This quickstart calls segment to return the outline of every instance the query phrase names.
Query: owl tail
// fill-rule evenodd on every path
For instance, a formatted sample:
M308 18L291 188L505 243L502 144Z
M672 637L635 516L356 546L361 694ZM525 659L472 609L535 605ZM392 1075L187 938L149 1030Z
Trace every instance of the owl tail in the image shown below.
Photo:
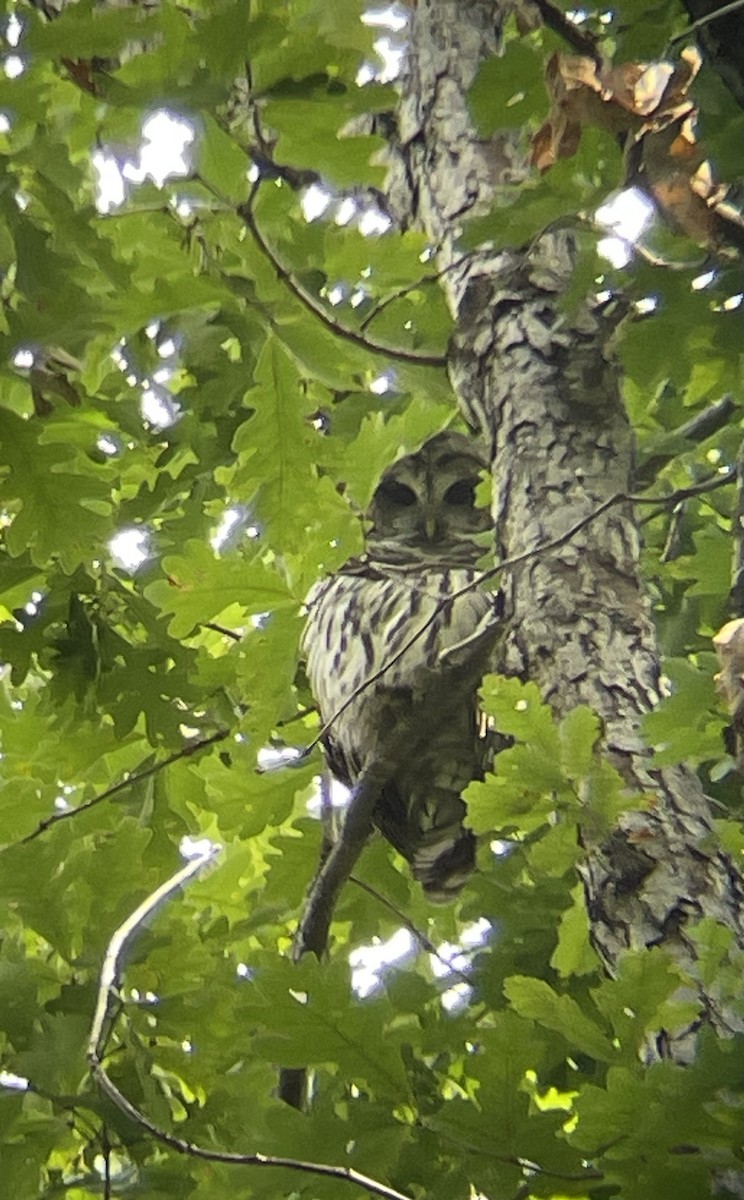
M458 826L447 838L441 835L446 831L438 830L436 841L429 845L419 846L411 858L412 874L421 884L430 901L434 903L447 903L456 897L473 873L475 866L476 839L473 833Z
M411 864L412 873L432 902L443 903L450 901L460 892L475 868L476 839L472 832L463 828L462 822L467 812L458 791L430 782L419 788L405 786L401 794L400 781L390 781L383 788L373 816L374 823L383 835Z

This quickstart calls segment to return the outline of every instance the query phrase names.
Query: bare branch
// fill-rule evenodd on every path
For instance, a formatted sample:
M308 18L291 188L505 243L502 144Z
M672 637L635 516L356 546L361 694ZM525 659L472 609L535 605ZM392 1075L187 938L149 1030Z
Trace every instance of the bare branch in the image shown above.
M323 846L320 865L306 899L294 941L293 958L297 963L306 952L313 952L319 960L326 950L331 920L340 891L350 875L372 829L372 813L383 785L395 773L398 758L410 731L404 722L396 731L383 763L372 763L353 790L340 835L330 850ZM277 1096L293 1108L303 1109L306 1091L306 1068L281 1068Z
M676 509L688 499L714 491L735 481L737 476L736 468L732 468L724 472L720 472L708 477L697 483L684 488L677 489L666 497L659 496L642 498L635 497L635 503L656 504L656 510L647 515L639 524L644 524L665 512L669 508Z
M741 10L744 6L744 0L731 0L731 2L694 20L683 32L670 38L665 47L665 56L678 43L691 37L700 29L715 21Z
M727 394L712 403L685 423L668 434L636 473L634 481L637 486L645 486L650 485L664 465L677 456L683 448L682 442L699 443L725 427L737 406L732 396Z
M120 976L122 954L128 943L155 909L204 868L214 862L220 848L213 847L209 852L194 860L177 872L142 903L115 932L110 941L103 961L87 1053L92 1077L101 1090L122 1113L160 1143L179 1153L202 1160L244 1166L283 1168L314 1175L340 1179L384 1200L410 1200L404 1194L350 1168L279 1156L266 1155L259 1153L244 1154L215 1150L193 1144L162 1129L128 1099L111 1080L103 1064L110 1028L110 1017Z
M373 810L381 789L395 772L400 752L408 742L409 730L405 724L399 727L386 750L384 762L373 762L365 771L353 792L345 816L341 834L328 854L311 888L297 932L294 953L296 961L309 951L320 958L326 947L329 925L339 892L350 875L371 831Z
M559 35L578 53L591 58L600 66L602 60L597 48L597 39L592 35L584 32L566 16L565 12L553 5L550 0L534 0L545 25Z
M111 1012L112 1000L119 1001L116 992L120 976L120 959L126 944L150 915L177 890L205 867L214 861L222 847L212 845L206 852L191 860L145 899L115 931L109 942L101 969L95 1010L88 1043L87 1055L90 1063L97 1063L105 1052L107 1039L106 1018Z
M359 331L340 324L333 320L322 305L317 302L297 281L289 270L283 265L258 228L252 209L252 199L237 207L237 212L250 231L259 250L271 264L277 275L302 305L338 337L351 342L369 352L384 355L390 359L424 366L445 367L447 363L446 355L422 354L378 343Z
M202 625L203 628L209 629L237 642L242 641L242 636L233 630L214 622L204 622Z
M100 1063L92 1063L92 1076L101 1089L120 1111L162 1144L177 1152L197 1159L230 1165L281 1168L314 1175L335 1178L352 1184L367 1192L387 1200L411 1200L407 1196L351 1168L273 1155L265 1155L259 1152L248 1154L214 1150L191 1143L158 1127L140 1110L134 1106L112 1082Z

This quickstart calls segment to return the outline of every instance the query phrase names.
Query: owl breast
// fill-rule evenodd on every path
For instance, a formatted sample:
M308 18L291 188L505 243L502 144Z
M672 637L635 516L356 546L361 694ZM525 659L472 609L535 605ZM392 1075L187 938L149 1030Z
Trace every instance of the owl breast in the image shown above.
M476 686L487 665L485 643L492 643L495 627L495 596L473 588L457 596L477 575L473 568L428 569L381 566L358 560L315 587L308 597L309 616L304 636L308 675L324 723L332 722L324 740L331 771L347 785L355 784L374 757L384 756L391 734L403 719L412 730L410 752L382 791L373 816L379 830L412 865L413 873L433 899L447 899L458 890L474 867L474 838L462 825L466 807L459 795L467 784L482 773L484 748L478 733Z

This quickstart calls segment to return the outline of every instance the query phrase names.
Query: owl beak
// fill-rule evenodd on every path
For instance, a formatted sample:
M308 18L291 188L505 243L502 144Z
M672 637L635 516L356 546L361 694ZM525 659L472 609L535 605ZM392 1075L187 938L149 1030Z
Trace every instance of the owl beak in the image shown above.
M438 526L436 520L432 515L425 516L424 527L425 536L428 541L435 541L438 534Z

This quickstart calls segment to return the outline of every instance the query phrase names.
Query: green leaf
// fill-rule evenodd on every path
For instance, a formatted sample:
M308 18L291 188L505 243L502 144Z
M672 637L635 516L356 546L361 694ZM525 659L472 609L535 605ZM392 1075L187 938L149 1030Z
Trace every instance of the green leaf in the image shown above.
M521 1016L535 1021L538 1025L561 1034L569 1045L569 1052L589 1055L602 1061L611 1062L616 1058L616 1053L599 1026L582 1011L577 1002L568 995L559 995L544 980L512 975L504 984L505 995L515 1011Z
M111 475L107 468L97 465L63 440L57 440L56 425L21 420L15 413L0 408L0 442L3 458L0 468L5 467L5 478L0 487L4 502L17 510L6 532L6 546L12 556L17 557L29 549L34 563L43 567L57 557L69 574L82 562L90 561L95 548L100 547L112 532Z
M571 891L573 905L562 912L558 932L558 942L550 962L564 980L573 975L580 976L594 973L599 965L599 959L589 940L589 922L583 885L578 883Z
M559 729L562 763L563 769L568 778L578 780L589 774L593 763L595 747L601 735L600 719L586 706L579 706L570 711L561 722Z
M167 578L151 583L145 590L146 597L163 613L171 616L168 628L173 637L182 637L191 634L197 625L216 620L232 604L239 604L246 616L295 607L297 602L276 570L257 561L249 562L221 559L204 543L194 539L186 542L184 555L165 556L162 566Z
M697 1019L700 1009L699 1002L689 996L689 984L667 954L659 946L646 950L626 953L621 958L616 979L605 981L592 992L595 1004L611 1023L614 1031L622 1046L633 1058L641 1050L645 1034L664 1028L671 1032L686 1027Z
M527 39L510 41L502 55L483 60L468 95L469 106L481 136L488 137L505 128L522 128L534 113L547 108L543 58L538 48Z
M202 129L198 144L197 165L200 177L214 188L219 196L224 196L230 201L241 203L246 200L248 187L247 176L250 160L246 153L220 126L210 114L204 114L202 118Z
M268 125L278 132L278 154L281 159L292 162L296 167L317 169L336 187L365 184L380 186L384 179L384 167L372 165L370 161L375 152L381 150L384 144L381 138L374 136L342 136L342 126L365 106L366 98L355 89L332 83L325 88L311 87L304 81L295 87L283 87L287 98L278 98L276 91L266 104L264 112ZM377 99L377 105L381 107L393 99L384 89Z

